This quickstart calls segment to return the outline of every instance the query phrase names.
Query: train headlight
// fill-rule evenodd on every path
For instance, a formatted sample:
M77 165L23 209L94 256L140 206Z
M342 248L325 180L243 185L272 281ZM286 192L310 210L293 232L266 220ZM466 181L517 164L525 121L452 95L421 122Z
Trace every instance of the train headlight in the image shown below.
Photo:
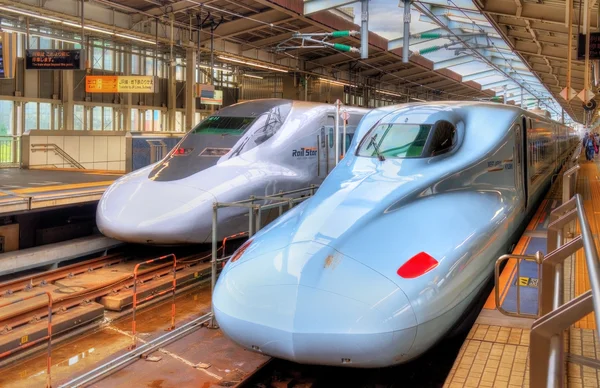
M235 251L231 258L229 262L234 262L238 260L243 254L246 250L252 243L252 240L249 240L247 241Z
M435 268L439 264L437 260L425 252L420 252L414 256L405 263L397 270L397 274L404 278L415 278L420 276L430 271Z

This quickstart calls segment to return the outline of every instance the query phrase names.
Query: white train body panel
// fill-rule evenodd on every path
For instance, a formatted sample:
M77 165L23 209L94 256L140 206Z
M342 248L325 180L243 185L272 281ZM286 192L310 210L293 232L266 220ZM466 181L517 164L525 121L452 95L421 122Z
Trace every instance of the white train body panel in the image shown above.
M274 356L302 363L362 367L381 367L405 362L421 355L454 327L492 275L495 261L517 239L521 226L532 212L554 173L577 142L566 127L511 106L468 102L438 102L389 107L371 112L362 121L347 155L325 180L316 195L278 219L251 239L226 266L219 278L213 299L216 317L224 332L242 346ZM415 126L426 135L411 157L386 157L381 161L369 143L374 135L390 131L393 125ZM381 147L384 136L396 136L399 142L405 135L401 130L395 135L386 133L373 141ZM436 148L451 138L452 148ZM414 152L402 146L390 153Z
M327 161L317 155L317 148L321 147L320 155L324 155L325 142L317 143L317 135L323 135L332 128L335 109L332 105L274 99L245 102L225 108L205 120L185 137L163 161L126 175L115 182L105 193L99 203L97 214L97 225L104 235L128 242L167 245L208 242L211 236L213 202L232 202L247 199L252 195L267 196L283 191L298 189L321 183L326 175ZM219 238L247 230L248 223L247 210L242 208L228 208L219 210ZM348 129L350 134L367 110L349 107L350 117ZM238 125L244 117L251 124L232 130L226 119L237 120ZM209 121L214 119L223 127L212 128Z

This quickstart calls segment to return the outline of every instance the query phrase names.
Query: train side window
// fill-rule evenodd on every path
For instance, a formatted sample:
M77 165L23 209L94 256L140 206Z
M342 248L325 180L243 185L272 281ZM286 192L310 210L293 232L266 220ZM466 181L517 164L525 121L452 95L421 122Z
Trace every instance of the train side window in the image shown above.
M329 128L329 148L333 148L334 142L334 132L333 128Z
M425 155L435 156L443 154L451 150L456 143L457 139L457 132L455 126L451 123L445 120L441 120L435 123L433 132L429 141L428 153L425 153Z

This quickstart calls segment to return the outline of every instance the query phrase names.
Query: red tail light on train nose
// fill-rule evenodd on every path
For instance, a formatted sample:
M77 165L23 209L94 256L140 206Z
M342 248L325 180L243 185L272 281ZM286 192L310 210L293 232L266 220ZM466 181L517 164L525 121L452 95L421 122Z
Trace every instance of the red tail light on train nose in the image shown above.
M230 260L230 262L234 262L238 260L252 243L252 240L249 240L247 241L235 251Z
M193 149L191 148L183 148L179 147L174 150L173 153L174 156L180 156L189 154Z
M398 275L404 278L415 278L420 276L430 271L435 268L439 264L437 260L425 252L421 252L414 256L401 266L397 271Z

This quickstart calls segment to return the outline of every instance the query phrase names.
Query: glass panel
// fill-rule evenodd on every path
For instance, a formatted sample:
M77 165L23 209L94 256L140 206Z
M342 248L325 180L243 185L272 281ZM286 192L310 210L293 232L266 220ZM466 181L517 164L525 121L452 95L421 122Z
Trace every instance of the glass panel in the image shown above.
M33 102L30 102L25 104L25 131L27 131L37 129L37 114L38 116L37 107L37 103Z
M95 130L102 130L102 107L98 106L94 106L92 110L92 129Z
M93 58L92 67L96 69L103 69L103 61L102 57L103 49L99 47L93 47Z
M0 101L0 136L12 135L13 133L12 123L13 115L13 102L9 101Z
M153 58L146 57L145 59L146 75L154 75L154 62Z
M358 152L358 156L374 157L378 155L395 158L412 157L421 157L424 147L432 125L406 124L382 124L377 126L368 133L363 140Z
M139 72L140 58L138 54L132 54L131 61L131 73L134 74L139 74Z
M84 106L82 105L74 105L74 120L73 122L74 126L74 130L83 130Z
M256 117L229 117L211 116L202 122L192 130L192 133L213 134L225 134L241 136L248 127L255 121Z
M113 116L113 108L111 107L104 107L104 112L103 110L104 116L103 130L112 130L114 129Z
M61 105L54 105L54 110L55 114L54 119L54 129L57 130L63 129L62 126L62 114L63 110Z
M153 113L153 123L154 123L153 127L154 131L162 131L161 111L159 110L154 110Z
M171 131L175 131L179 132L182 131L183 126L184 118L183 112L177 111L176 114L176 119L175 128L170 129Z
M39 106L39 129L51 129L51 104L49 103L40 103Z
M111 71L113 70L113 66L114 56L115 54L113 50L107 47L104 51L104 64L103 68L106 70L110 70ZM106 41L105 46L110 47L111 43L107 42Z
M40 38L40 49L52 49L53 47L52 43L52 39L46 38Z
M184 77L185 70L183 66L177 65L176 68L176 80L179 81L184 81L185 79L185 75Z
M139 110L137 109L132 109L131 112L131 126L130 131L139 131Z

